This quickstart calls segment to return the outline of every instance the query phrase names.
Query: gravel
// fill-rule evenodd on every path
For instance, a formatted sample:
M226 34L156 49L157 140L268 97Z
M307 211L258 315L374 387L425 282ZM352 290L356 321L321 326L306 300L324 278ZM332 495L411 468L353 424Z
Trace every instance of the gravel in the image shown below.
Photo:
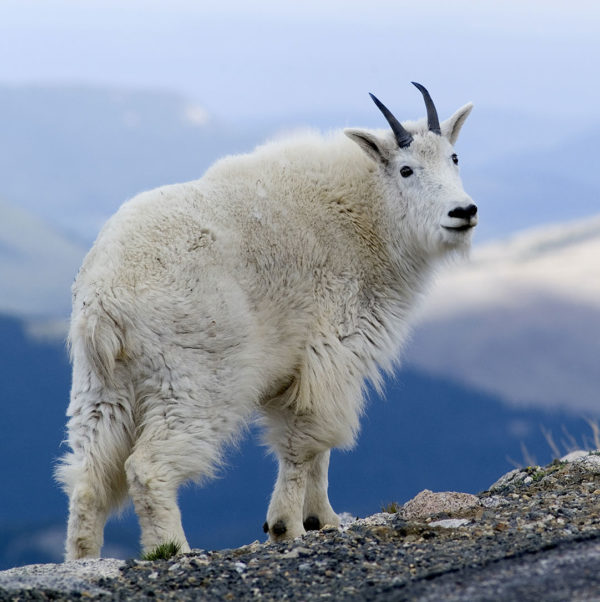
M327 527L287 543L273 544L254 543L237 549L214 551L195 550L167 561L108 560L25 567L0 573L0 600L65 600L69 599L111 600L320 600L324 599L373 600L600 600L600 452L591 452L541 467L530 467L512 471L476 497L451 492L425 493L417 502L420 519L410 518L417 504L409 502L395 514L382 513L348 523L341 530ZM425 499L432 512L424 516L421 511Z

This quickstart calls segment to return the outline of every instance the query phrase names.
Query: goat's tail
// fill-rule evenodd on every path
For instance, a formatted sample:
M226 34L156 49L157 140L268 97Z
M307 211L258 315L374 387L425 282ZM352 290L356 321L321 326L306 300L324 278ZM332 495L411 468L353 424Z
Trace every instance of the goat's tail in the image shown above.
M106 295L97 294L93 300L82 305L78 313L73 317L69 334L69 345L72 363L76 362L74 357L81 352L98 378L107 385L114 384L116 360L126 358L126 335L127 325L122 312L111 302L112 298Z

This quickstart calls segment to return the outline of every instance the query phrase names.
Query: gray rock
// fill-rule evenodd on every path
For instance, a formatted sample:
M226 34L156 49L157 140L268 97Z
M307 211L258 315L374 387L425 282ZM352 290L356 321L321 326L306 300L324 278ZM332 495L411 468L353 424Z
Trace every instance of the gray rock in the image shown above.
M470 521L467 519L442 519L444 520L433 521L429 523L430 528L431 527L454 528L458 528L469 524Z
M572 462L580 458L588 456L589 452L588 451L580 450L577 450L570 452L562 457L561 456L560 461L567 462Z
M507 500L497 495L493 495L489 497L480 500L481 505L487 508L496 508L503 504L509 503Z
M109 593L97 584L100 580L114 578L119 576L121 567L126 563L122 560L110 559L87 559L67 562L60 564L41 564L15 568L0 572L0 590L54 590L64 592L78 591L90 594Z
M403 509L403 517L407 519L419 519L442 513L452 513L473 508L479 505L479 497L470 494L455 492L439 492L435 493L429 490L423 490L414 498L404 504Z
M600 455L594 454L589 454L589 455L582 457L573 460L573 467L584 472L587 472L595 475L600 474Z
M524 481L528 475L524 470L519 468L511 471L507 473L501 477L494 483L490 486L489 491L494 492L501 491L510 485L517 484Z

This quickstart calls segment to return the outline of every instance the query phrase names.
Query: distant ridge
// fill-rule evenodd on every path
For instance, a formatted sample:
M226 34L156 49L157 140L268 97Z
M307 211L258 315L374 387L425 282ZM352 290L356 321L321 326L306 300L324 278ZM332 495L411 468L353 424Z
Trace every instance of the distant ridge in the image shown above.
M74 240L46 223L39 217L0 199L0 292L0 313L11 314L24 317L64 317L69 315L71 299L70 288L86 250L83 244Z

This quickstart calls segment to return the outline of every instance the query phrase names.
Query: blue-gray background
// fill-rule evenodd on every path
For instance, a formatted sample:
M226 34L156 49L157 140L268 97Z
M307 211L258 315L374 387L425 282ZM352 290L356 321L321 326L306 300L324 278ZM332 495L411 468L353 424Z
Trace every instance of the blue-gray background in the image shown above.
M409 81L422 81L430 90L443 118L471 99L476 105L458 144L465 186L480 206L482 220L475 237L476 249L498 239L509 248L511 234L550 223L564 224L564 240L550 249L559 263L568 245L597 243L598 229L573 230L572 220L595 220L599 195L597 137L600 132L598 63L600 10L593 2L422 2L222 2L211 8L195 2L8 1L0 6L0 162L0 567L60 559L67 501L51 480L52 465L60 454L70 377L63 340L71 280L102 223L128 196L157 185L199 177L210 163L223 154L249 150L265 138L301 127L383 126L366 93L372 90L403 120L422 116L422 100ZM569 289L557 302L560 280L549 299L540 288L506 350L493 343L515 322L514 307L481 308L477 316L432 317L433 329L415 332L414 357L433 356L440 347L457 358L472 346L473 331L485 333L472 364L489 367L489 381L441 361L411 363L411 347L406 348L406 366L386 388L385 401L372 395L357 450L333 455L330 493L335 508L363 516L392 500L405 501L423 488L480 491L515 463L549 460L554 453L540 427L550 431L561 449L594 444L586 418L597 419L600 295ZM190 487L181 492L184 523L192 546L216 548L238 545L259 538L275 469L253 430L237 450L232 451L222 477L202 489ZM137 527L130 509L108 526L106 553L124 556L137 554ZM572 386L561 397L547 387L557 369ZM502 354L529 368L520 372L497 360ZM598 260L585 252L579 264Z

